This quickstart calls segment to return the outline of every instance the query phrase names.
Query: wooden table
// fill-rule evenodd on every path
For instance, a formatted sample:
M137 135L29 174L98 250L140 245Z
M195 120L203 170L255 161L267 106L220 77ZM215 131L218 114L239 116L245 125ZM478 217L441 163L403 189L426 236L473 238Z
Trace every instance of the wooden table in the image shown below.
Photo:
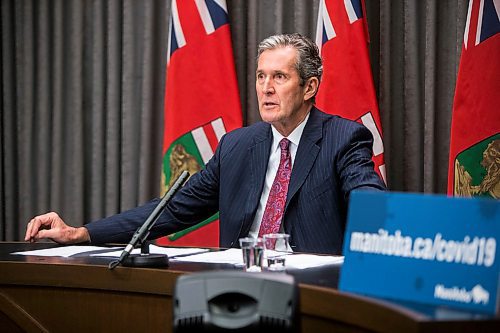
M11 252L31 250L56 246L48 243L37 244L0 242L0 332L72 332L172 332L172 296L177 277L183 274L207 270L236 269L230 265L177 262L171 262L170 267L157 269L117 267L114 271L106 268L111 259L91 257L76 257L66 258L10 255ZM299 283L300 299L301 332L500 332L500 317L423 305L398 303L341 292L336 289L340 265L332 265L320 268L288 271Z

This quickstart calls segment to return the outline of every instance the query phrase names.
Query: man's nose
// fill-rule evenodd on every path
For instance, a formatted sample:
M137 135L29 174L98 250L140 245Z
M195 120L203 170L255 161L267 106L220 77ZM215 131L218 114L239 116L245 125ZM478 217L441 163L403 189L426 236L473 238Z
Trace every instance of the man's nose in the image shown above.
M263 84L263 88L262 86L263 92L265 94L270 94L274 92L274 88L272 83L272 79L269 77L267 78L266 78Z

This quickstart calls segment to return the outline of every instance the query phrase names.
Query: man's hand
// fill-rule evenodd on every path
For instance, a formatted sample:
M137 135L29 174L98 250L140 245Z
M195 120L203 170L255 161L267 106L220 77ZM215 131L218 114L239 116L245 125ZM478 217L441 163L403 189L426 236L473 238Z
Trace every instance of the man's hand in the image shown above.
M90 241L90 237L86 228L83 227L77 228L69 226L60 218L58 214L54 212L44 214L35 217L28 223L25 237L25 241L35 242L40 239L48 238L58 243L67 244L78 243Z

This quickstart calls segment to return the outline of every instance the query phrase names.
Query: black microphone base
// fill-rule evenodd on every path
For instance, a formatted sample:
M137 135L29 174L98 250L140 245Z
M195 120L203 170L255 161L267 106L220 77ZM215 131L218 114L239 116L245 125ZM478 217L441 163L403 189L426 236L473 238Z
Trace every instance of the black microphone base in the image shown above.
M169 262L168 255L164 254L131 254L123 260L122 265L129 267L169 267Z

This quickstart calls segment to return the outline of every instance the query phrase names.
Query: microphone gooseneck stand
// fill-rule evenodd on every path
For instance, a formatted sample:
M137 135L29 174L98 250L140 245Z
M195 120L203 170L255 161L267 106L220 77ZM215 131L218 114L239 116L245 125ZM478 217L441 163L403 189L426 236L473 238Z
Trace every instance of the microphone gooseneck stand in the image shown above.
M168 202L186 181L189 176L188 171L183 171L182 173L160 201L160 202L142 225L137 229L128 245L125 248L121 254L119 259L110 263L108 268L112 269L121 264L124 266L135 267L164 267L169 265L168 255L164 254L149 254L149 243L147 239L151 229L165 208ZM141 254L131 254L133 249L141 245Z

